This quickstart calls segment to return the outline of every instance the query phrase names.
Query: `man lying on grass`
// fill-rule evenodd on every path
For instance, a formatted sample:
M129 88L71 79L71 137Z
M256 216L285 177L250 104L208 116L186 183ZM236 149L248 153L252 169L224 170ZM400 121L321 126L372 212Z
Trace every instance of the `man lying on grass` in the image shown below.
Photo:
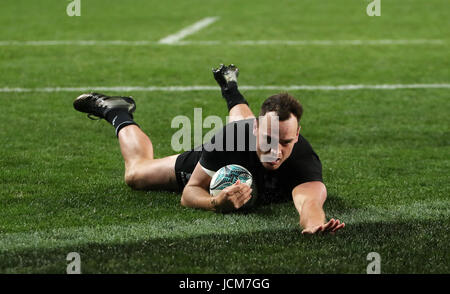
M237 164L246 168L251 172L257 190L256 205L292 200L300 215L300 222L303 234L313 234L321 232L334 233L346 225L335 219L327 221L323 209L327 194L326 188L322 180L322 167L319 158L304 137L299 134L300 128L299 122L303 111L302 107L296 99L285 93L274 95L265 100L260 109L260 119L256 119L247 102L238 90L237 81L238 69L234 66L222 66L213 71L214 77L220 86L229 110L229 123L213 137L210 142L184 153L158 159L154 159L152 142L133 120L132 114L137 106L131 97L112 97L96 93L80 95L74 102L74 109L105 119L114 126L125 163L125 181L132 189L147 190L182 190L181 205L189 207L222 212L227 212L241 209L252 197L252 189L247 185L239 181L223 190L216 196L212 197L209 193L209 187L213 174L220 168L229 164ZM262 138L270 144L270 148L263 148ZM239 140L244 133L244 146L238 146ZM212 148L222 141L224 148ZM270 128L274 124L275 132Z

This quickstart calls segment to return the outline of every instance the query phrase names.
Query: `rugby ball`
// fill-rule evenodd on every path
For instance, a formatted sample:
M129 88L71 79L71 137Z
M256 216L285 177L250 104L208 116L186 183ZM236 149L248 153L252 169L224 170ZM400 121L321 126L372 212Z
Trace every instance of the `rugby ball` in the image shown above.
M252 186L253 181L251 173L245 168L239 165L235 164L230 164L219 169L213 176L210 183L210 192L211 196L216 196L224 189L229 186L234 184L238 180L250 186Z

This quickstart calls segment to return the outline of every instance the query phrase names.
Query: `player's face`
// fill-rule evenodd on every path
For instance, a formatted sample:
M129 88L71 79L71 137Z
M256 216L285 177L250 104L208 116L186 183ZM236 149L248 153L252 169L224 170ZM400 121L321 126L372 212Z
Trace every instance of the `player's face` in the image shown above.
M290 118L284 121L278 121L278 135L275 128L273 133L272 128L276 127L276 123L274 120L278 119L275 112L269 112L265 114L265 116L260 118L259 122L255 126L254 132L256 137L256 152L263 166L269 170L277 170L285 160L290 156L295 143L297 142L300 128L295 116L291 114Z

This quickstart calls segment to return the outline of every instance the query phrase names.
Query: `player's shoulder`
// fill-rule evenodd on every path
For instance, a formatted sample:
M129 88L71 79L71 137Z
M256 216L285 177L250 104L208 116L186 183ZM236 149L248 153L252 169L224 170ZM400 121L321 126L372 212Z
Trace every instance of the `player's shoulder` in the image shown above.
M312 156L317 158L318 159L319 158L317 154L310 143L304 136L300 134L297 142L295 143L290 157L289 160L294 161L298 159L303 160L301 159L309 158Z
M300 184L305 182L312 181L322 181L322 165L319 157L313 149L311 145L305 137L299 135L299 140L296 142L291 154L284 164L283 170L283 174L291 175L295 174L295 177L286 177L289 179L288 182L289 190Z
M312 147L310 143L303 135L299 134L298 140L294 145L294 150L296 150L298 152L308 152L313 151Z

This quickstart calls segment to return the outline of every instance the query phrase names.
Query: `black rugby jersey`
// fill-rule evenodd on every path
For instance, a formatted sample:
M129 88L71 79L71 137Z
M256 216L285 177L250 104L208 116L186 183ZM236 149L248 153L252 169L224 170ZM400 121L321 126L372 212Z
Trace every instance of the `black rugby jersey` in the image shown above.
M224 166L231 164L238 164L248 169L251 173L256 187L257 195L256 199L257 203L269 203L283 201L292 200L292 189L300 184L311 181L322 181L322 168L320 160L318 156L314 151L308 141L300 134L297 142L295 143L290 157L284 161L278 169L274 171L267 170L261 163L255 151L256 137L252 134L254 119L250 119L232 122L226 125L222 130L215 134L209 143L203 144L202 152L199 161L202 167L206 169L214 172ZM222 151L216 150L211 150L213 146L222 145ZM222 144L216 144L216 140L218 142L222 141Z

